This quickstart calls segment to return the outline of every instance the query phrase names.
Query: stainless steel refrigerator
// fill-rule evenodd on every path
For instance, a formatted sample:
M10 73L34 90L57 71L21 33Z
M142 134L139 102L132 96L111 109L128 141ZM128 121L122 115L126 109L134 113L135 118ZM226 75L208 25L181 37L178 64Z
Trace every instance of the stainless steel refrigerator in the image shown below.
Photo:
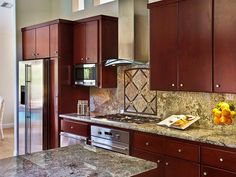
M17 125L17 154L19 155L26 154L43 150L43 149L47 149L48 137L49 111L49 72L50 74L49 60L45 59L43 60L39 60L19 61L19 76L18 80L19 84L18 86L19 90L18 114Z

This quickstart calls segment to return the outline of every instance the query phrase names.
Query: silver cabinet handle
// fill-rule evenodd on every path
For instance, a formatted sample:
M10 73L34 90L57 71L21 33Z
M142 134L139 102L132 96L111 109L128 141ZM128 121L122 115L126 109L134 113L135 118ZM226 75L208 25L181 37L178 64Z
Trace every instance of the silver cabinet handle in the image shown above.
M207 176L207 172L203 172L203 175L206 176Z
M165 165L168 166L169 164L170 163L166 162Z
M182 149L178 149L178 152L181 153L182 151Z
M71 126L70 129L73 129L75 127Z
M84 60L89 60L89 58L87 58Z
M127 151L129 149L126 147L121 147L113 145L111 145L112 148L120 149L124 151ZM102 143L92 140L88 140L92 143L103 145L108 146L110 145L104 144L106 143ZM92 144L92 145L93 145L94 144Z
M185 85L181 83L180 86L181 87L183 87Z
M170 85L173 87L175 87L175 84L173 83Z
M219 88L221 86L218 84L216 84L216 88Z
M82 62L84 59L85 58L81 58Z
M157 160L158 165L161 161L162 160Z
M149 142L146 142L145 145L148 146L149 146Z
M221 161L219 162L223 162L223 158L218 159Z

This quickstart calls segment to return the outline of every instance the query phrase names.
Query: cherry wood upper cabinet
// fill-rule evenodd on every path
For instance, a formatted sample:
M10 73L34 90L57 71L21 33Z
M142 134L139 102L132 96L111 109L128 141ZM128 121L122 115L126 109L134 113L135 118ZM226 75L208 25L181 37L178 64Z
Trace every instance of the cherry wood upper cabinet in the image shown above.
M149 4L147 8L150 8L150 85L152 90L164 90L168 91L172 90L191 91L201 91L212 92L212 0L187 0L183 1L171 0L167 0Z
M93 20L95 21L90 21L83 23L79 23L75 25L74 30L74 64L87 63L97 63L98 61L98 38L99 40L98 32L98 28L99 28L98 24L98 20Z
M188 91L201 91L212 92L212 0L186 0L179 2L179 90Z
M85 46L86 52L86 59L85 57L86 63L97 63L98 61L98 46L99 36L98 34L99 30L98 26L99 24L98 20L94 20L86 23L86 48Z
M35 30L33 29L30 30L22 31L22 41L23 55L23 59L31 59L36 57L35 54L36 54L35 47Z
M45 27L41 27L34 29L24 30L24 29L22 30L23 46L23 59L33 59L38 58L36 59L43 58L49 58L49 26L43 26Z
M177 25L178 17L178 3L171 3L171 4L160 6L156 6L151 8L150 15L150 89L157 90L177 90L177 42L178 44L177 38L178 38L177 34L177 30L178 24Z
M49 26L44 26L46 27L41 27L36 29L36 58L49 58Z
M214 80L214 91L217 92L236 93L236 77L235 79L236 71L235 67L236 65L236 52L235 48L236 44L236 37L235 33L236 25L236 0L215 0L215 6L214 17L215 15L214 24Z
M73 46L74 50L73 50L74 55L73 56L74 60L74 64L78 64L85 63L86 49L85 50L86 44L86 24L84 23L78 23L80 24L76 24L73 29L74 29L74 42Z
M54 25L50 25L50 57L58 57L58 42L59 30L58 32L59 28L59 25L57 24L52 24Z

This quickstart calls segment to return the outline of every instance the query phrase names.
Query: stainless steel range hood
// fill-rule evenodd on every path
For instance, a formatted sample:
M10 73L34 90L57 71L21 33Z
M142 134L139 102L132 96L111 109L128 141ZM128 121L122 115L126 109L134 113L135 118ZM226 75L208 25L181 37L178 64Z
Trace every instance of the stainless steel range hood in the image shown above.
M118 32L119 36L118 43L119 41L118 49L119 47L118 58L110 58L105 62L105 66L124 65L140 65L145 64L148 60L148 11L147 6L148 0L118 0L119 10L119 28Z
M105 62L105 66L113 66L120 65L118 66L125 65L142 65L145 63L143 62L136 61L129 59L122 59L118 58L120 59L109 59Z

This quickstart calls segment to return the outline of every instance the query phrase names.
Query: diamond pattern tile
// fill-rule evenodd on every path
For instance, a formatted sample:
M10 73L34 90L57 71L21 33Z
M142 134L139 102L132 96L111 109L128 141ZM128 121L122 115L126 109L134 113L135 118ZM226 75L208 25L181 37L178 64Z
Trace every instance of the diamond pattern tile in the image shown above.
M154 91L150 91L149 88L149 81L148 77L149 73L149 69L145 68L135 68L133 69L129 69L125 71L124 78L125 87L124 94L124 104L125 112L137 113L142 114L156 115L157 113L157 93Z

